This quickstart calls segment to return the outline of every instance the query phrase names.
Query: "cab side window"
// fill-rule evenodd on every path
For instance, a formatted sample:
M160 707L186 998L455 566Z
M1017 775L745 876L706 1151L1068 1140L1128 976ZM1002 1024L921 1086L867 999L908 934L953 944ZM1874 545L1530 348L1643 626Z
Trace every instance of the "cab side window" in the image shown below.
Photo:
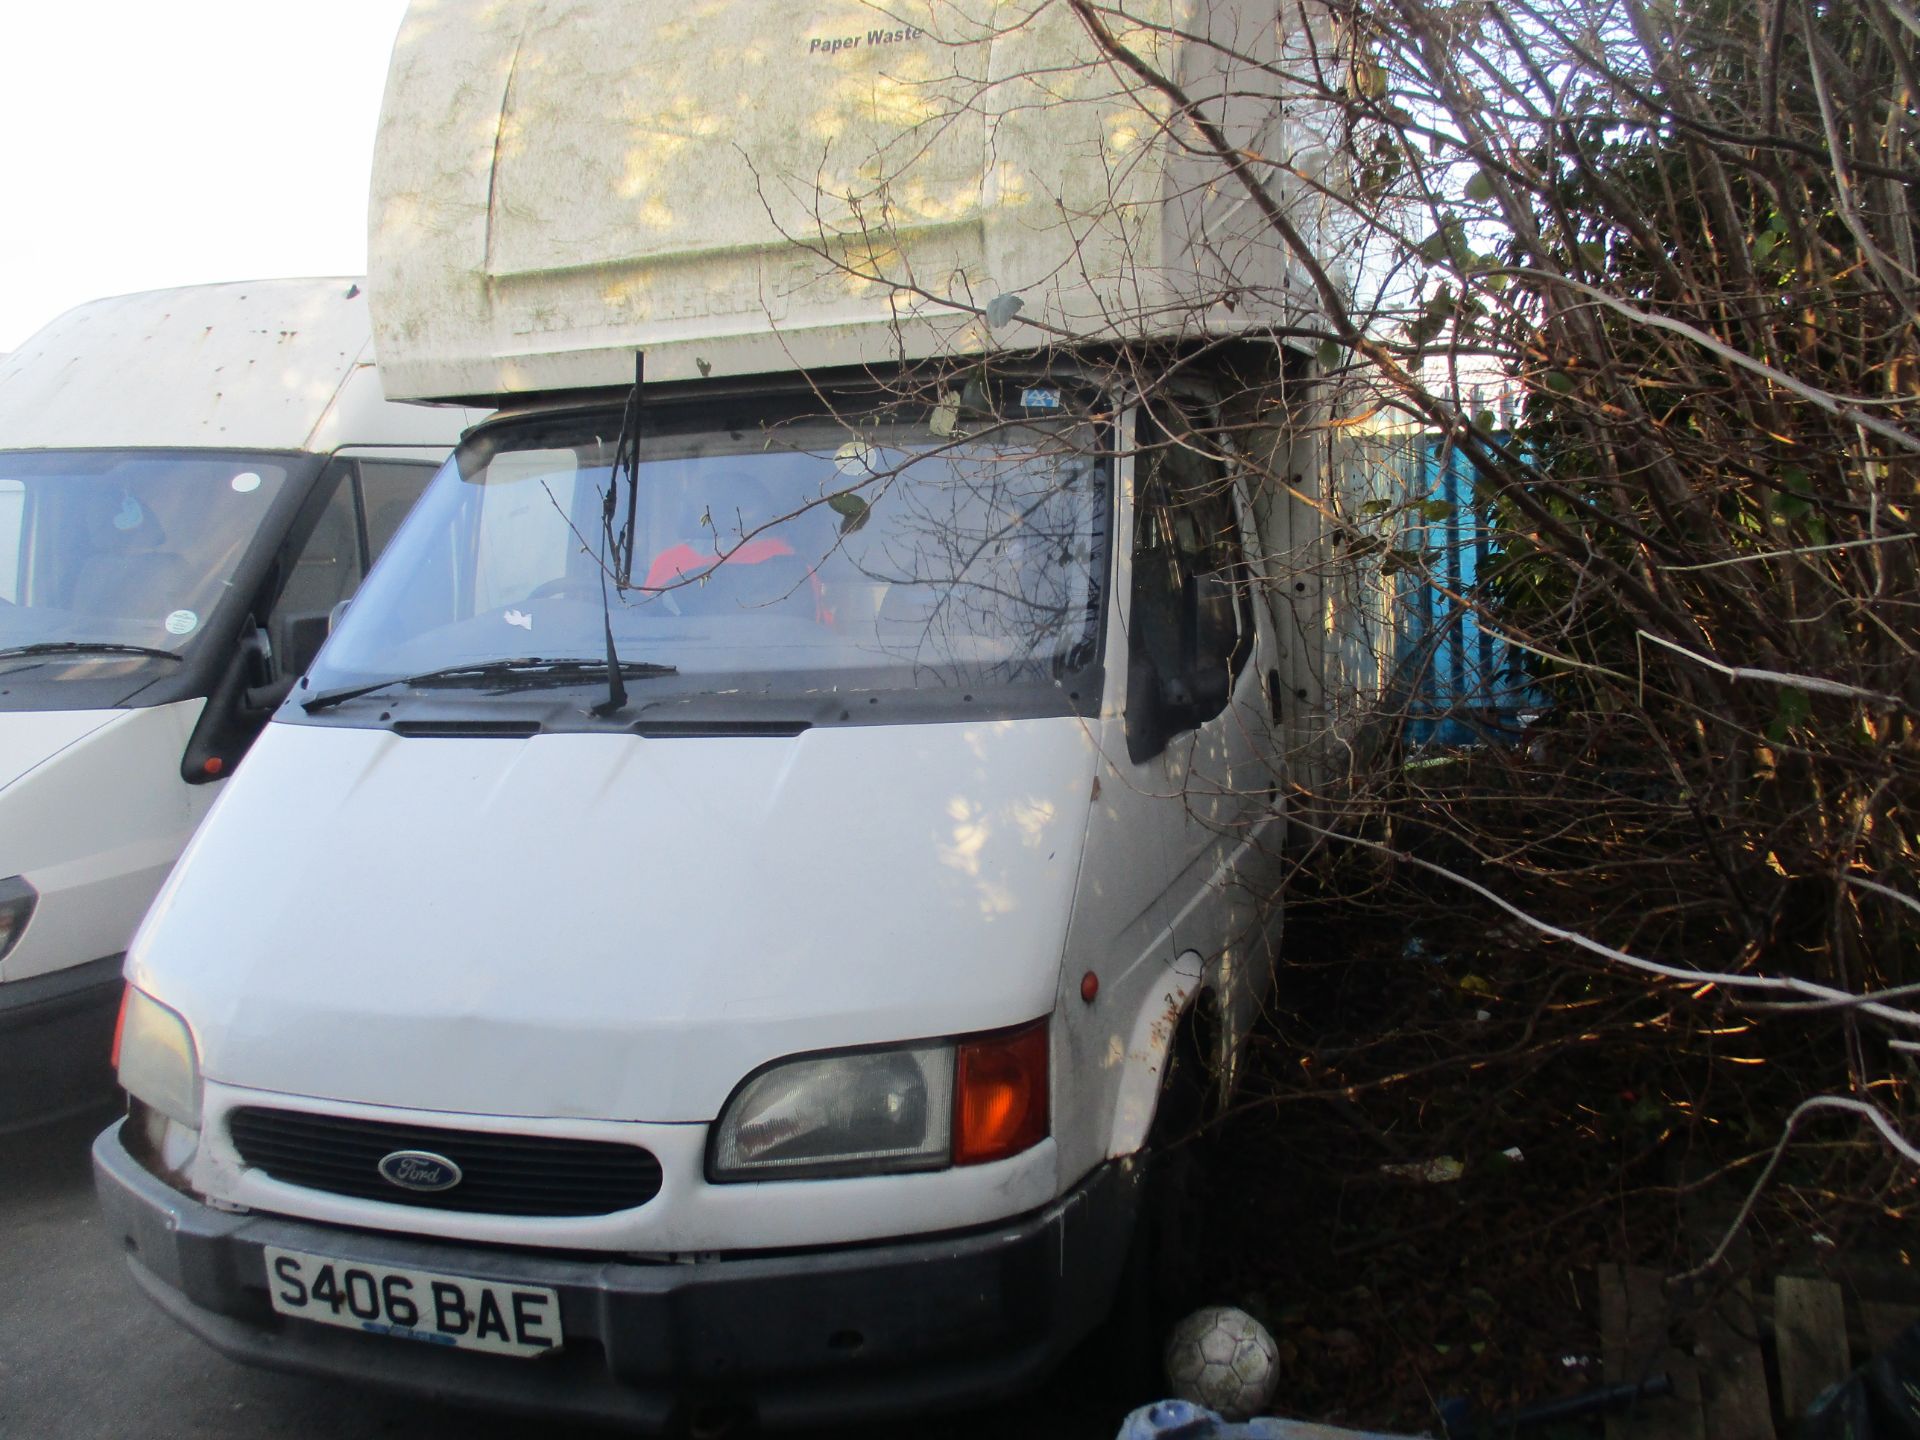
M352 594L362 574L358 525L350 462L337 462L320 483L332 490L321 513L292 562L268 620L268 635L278 672L287 677L302 673L324 641L331 607Z
M298 676L308 667L327 636L329 616L336 605L351 598L374 558L379 554L438 467L421 463L339 459L333 462L319 484L330 492L322 512L292 561L268 622L268 634L279 675Z
M365 520L366 562L369 567L379 556L436 471L438 467L419 463L376 460L358 461L358 475Z
M0 600L13 604L20 603L24 587L26 502L25 483L17 479L0 479Z

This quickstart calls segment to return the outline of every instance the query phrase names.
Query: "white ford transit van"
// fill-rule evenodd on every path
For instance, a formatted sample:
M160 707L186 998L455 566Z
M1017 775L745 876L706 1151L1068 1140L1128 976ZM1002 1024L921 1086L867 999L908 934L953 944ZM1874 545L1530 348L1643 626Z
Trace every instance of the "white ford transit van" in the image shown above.
M356 281L344 278L204 286L99 300L61 316L0 363L0 1127L110 1094L106 1057L127 941L183 846L272 709L323 640L329 608L346 597L460 432L462 412L387 403L372 376L367 305Z
M440 472L186 854L131 949L119 1064L131 1111L94 1148L102 1203L142 1288L186 1326L235 1358L485 1403L660 1427L715 1410L772 1425L913 1412L1029 1386L1102 1318L1125 1270L1170 1059L1220 1075L1262 1000L1274 916L1258 904L1282 833L1272 756L1307 701L1324 634L1315 585L1271 569L1308 531L1320 455L1305 425L1314 364L1271 333L1300 314L1301 283L1270 245L1231 306L1211 305L1200 243L1230 244L1248 208L1196 198L1166 149L1130 134L1131 219L1087 162L1140 115L1060 9L977 33L939 34L952 9L718 4L694 17L638 1L559 9L526 3L414 7L396 49L375 163L372 244L382 374L390 396L499 405ZM896 136L896 204L920 210L851 269L802 238ZM1005 84L932 134L900 132L903 76L977 83ZM1197 50L1183 74L1202 99L1262 95L1231 49ZM1247 144L1284 140L1277 96L1235 116ZM1180 9L1182 26L1220 13L1255 51L1275 33L1219 7ZM1124 267L1096 233L1062 231L1063 212L1129 238ZM757 183L785 165L820 182L809 195ZM1253 493L1253 470L1295 478Z

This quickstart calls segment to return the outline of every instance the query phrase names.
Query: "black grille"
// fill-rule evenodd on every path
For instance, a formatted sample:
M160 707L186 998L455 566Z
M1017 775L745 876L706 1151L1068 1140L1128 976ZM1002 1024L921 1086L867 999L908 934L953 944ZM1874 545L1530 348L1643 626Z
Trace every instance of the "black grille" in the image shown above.
M637 1146L599 1141L489 1133L373 1121L246 1106L230 1113L227 1124L236 1149L247 1164L284 1183L365 1199L443 1210L518 1216L579 1216L604 1214L645 1204L661 1189L661 1167L652 1153ZM459 1185L436 1192L411 1191L387 1181L377 1169L382 1158L399 1150L425 1150L452 1160L464 1173Z

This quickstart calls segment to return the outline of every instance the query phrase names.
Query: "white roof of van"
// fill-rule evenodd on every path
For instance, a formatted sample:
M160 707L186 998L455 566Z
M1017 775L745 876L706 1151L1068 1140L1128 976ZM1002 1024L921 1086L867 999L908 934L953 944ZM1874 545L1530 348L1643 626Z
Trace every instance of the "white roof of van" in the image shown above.
M364 283L353 276L223 283L153 291L96 300L62 314L0 361L0 449L137 447L266 449L328 452L342 445L451 446L472 417L459 409L396 404L385 400L376 377Z

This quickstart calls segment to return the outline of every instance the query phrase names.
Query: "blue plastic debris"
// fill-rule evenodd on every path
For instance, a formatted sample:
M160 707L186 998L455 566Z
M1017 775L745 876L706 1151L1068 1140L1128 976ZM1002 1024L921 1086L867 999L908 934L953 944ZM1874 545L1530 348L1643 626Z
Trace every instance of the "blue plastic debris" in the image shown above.
M1244 1422L1229 1422L1210 1409L1185 1400L1168 1399L1137 1409L1127 1416L1118 1433L1117 1440L1409 1440L1403 1436L1387 1436L1371 1432L1274 1417L1257 1417Z

